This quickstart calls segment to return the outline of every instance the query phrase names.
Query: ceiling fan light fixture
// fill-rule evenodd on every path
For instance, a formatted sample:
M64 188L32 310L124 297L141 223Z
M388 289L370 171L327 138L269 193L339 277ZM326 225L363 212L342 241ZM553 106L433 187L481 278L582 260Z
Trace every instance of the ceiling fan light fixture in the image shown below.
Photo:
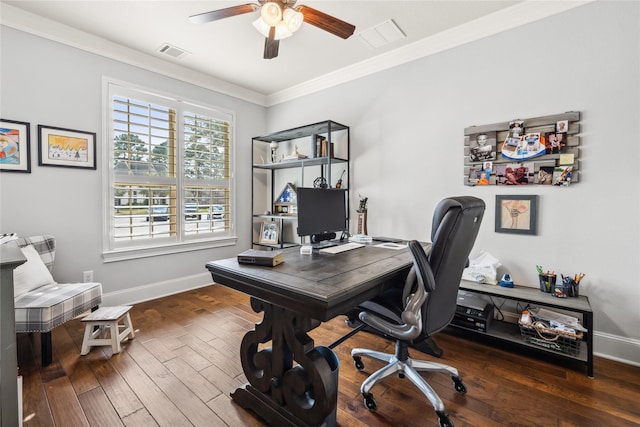
M287 7L283 13L283 21L286 25L289 30L293 33L297 31L301 26L304 19L303 14L291 8Z
M276 30L274 39L279 40L284 39L289 37L293 34L286 26L282 20L279 24L275 25ZM269 35L270 26L265 23L261 18L257 18L253 23L254 28L261 34L268 39Z
M261 17L264 22L269 26L275 26L282 21L282 11L281 6L277 3L272 1L268 1L262 6L261 11Z

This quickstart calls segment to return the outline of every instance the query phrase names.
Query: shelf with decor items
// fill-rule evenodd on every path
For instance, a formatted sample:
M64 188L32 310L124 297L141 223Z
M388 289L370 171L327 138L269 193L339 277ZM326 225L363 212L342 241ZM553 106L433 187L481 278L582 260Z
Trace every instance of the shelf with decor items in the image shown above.
M449 327L462 331L467 335L474 336L480 339L485 338L508 344L517 348L525 349L528 353L552 355L556 357L575 361L586 366L588 376L593 378L593 314L588 297L584 296L565 298L559 298L550 293L542 292L536 288L525 286L517 286L510 288L461 280L460 290L490 297L492 302L496 298L512 301L531 308L538 308L549 309L578 318L586 331L577 333L575 337L569 336L565 337L551 334L544 330L540 335L533 329L519 323L513 323L493 318L487 327L486 332L452 323Z
M349 182L349 158L350 154L349 127L330 120L315 123L252 138L252 246L270 249L280 249L300 245L303 241L297 234L297 202L296 188L303 187L338 188L347 189ZM347 212L349 212L349 199L347 190Z

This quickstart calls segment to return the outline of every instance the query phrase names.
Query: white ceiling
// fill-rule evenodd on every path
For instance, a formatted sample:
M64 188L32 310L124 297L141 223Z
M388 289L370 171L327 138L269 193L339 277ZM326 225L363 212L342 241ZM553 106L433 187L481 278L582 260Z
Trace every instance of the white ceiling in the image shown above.
M470 41L580 5L583 1L568 2L455 0L365 1L298 0L298 4L310 6L355 25L357 31L346 41L306 23L291 37L280 41L279 57L269 60L263 59L264 38L251 26L259 11L204 24L190 23L188 16L250 2L250 0L221 1L217 0L139 0L81 1L77 0L13 1L2 0L2 24L40 35L87 50L176 76L184 69L183 77L227 93L267 105L311 91L315 87L328 86ZM392 18L407 37L374 50L360 38L359 33ZM158 49L166 43L189 52L178 60L160 53Z

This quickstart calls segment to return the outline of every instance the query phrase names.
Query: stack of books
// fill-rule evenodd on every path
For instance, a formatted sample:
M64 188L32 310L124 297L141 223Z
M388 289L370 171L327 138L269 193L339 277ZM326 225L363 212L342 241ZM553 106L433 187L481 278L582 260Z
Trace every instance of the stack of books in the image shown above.
M251 264L265 266L276 266L284 262L284 257L281 251L268 251L249 249L237 255L238 263L243 264Z

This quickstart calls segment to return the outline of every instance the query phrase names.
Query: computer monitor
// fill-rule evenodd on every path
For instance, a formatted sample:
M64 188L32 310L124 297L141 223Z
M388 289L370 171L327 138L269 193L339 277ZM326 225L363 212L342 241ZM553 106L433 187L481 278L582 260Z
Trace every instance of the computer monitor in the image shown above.
M348 232L347 219L346 196L346 189L328 189L299 187L297 190L297 209L298 221L297 234L300 236L311 236L311 242L316 244L336 237L336 232Z

